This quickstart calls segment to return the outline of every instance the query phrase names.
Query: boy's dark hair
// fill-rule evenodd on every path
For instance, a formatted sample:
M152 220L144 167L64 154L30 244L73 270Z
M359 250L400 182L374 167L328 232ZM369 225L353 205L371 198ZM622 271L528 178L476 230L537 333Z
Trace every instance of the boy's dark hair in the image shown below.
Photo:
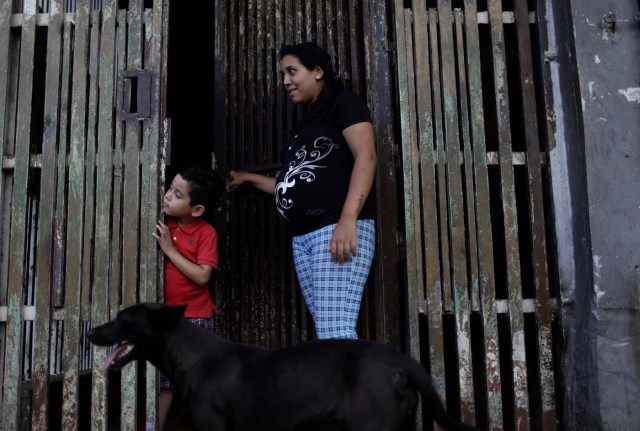
M344 88L342 80L338 78L333 68L332 60L330 55L316 44L308 41L291 45L283 45L280 50L280 61L286 55L292 55L298 58L301 64L308 69L313 70L318 65L323 71L323 80L325 84L318 97L302 120L296 126L292 131L292 135L295 134L305 126L320 117L331 107L335 98Z
M185 181L189 183L190 189L189 193L190 197L190 205L203 205L208 216L212 216L212 210L217 207L221 198L225 191L226 187L224 179L218 172L210 168L198 167L186 167L181 169L178 173ZM206 209L210 210L208 214Z

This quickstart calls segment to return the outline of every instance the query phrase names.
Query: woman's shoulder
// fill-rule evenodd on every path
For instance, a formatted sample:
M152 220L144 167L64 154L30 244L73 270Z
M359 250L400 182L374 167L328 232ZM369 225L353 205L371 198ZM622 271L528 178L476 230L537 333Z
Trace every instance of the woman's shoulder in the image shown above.
M337 96L334 104L333 115L333 120L340 130L343 130L353 124L372 121L370 111L364 101L356 94L349 90L343 90Z
M366 106L366 105L362 98L358 95L352 91L347 89L342 89L336 97L334 105L336 108L342 105L346 105L350 106L355 105L362 105Z

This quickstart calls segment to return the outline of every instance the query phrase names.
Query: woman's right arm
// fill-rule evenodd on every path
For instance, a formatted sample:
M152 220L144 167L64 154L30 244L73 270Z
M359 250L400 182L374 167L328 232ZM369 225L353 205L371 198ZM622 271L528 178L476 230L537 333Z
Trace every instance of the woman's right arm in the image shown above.
M227 189L232 190L244 184L248 184L251 185L259 190L271 195L275 195L275 187L276 181L275 177L267 176L244 171L230 171L230 180L227 184Z

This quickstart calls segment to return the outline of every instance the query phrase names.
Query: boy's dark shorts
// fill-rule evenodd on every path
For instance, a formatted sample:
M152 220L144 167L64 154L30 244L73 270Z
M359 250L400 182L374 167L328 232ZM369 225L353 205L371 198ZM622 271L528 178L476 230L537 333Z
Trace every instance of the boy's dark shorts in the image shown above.
M214 328L214 322L213 318L187 318L190 322L199 326L209 331L213 332ZM160 389L174 389L174 387L166 377L160 372L160 386L159 384Z

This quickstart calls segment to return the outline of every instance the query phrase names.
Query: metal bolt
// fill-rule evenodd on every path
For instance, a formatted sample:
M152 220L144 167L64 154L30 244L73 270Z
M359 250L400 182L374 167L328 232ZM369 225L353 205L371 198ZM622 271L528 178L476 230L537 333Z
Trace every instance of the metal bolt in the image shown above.
M615 31L617 22L617 18L615 14L612 13L604 17L603 22L603 26L611 31Z
M640 12L636 12L633 17L633 18L636 22L640 22Z

